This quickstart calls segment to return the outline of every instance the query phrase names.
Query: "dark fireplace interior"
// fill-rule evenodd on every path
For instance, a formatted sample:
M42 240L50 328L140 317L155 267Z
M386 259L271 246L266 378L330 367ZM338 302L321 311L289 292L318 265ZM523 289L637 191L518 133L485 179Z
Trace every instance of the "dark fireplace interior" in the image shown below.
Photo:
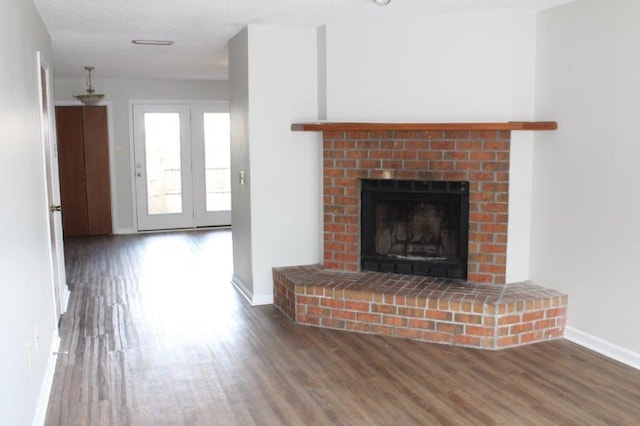
M467 269L469 214L469 182L389 180L362 180L361 204L361 269L368 271L388 272L439 277L466 279Z

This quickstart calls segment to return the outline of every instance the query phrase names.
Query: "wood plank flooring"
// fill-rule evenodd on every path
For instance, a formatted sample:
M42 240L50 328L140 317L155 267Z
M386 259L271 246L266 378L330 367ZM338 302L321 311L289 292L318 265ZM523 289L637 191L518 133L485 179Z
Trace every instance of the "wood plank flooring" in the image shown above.
M564 340L494 352L454 347L295 325L271 306L251 307L232 287L231 231L216 230L146 235L76 238L66 240L67 277L72 287L69 309L61 321L62 350L70 353L59 356L47 416L47 425L437 425L640 424L640 372Z

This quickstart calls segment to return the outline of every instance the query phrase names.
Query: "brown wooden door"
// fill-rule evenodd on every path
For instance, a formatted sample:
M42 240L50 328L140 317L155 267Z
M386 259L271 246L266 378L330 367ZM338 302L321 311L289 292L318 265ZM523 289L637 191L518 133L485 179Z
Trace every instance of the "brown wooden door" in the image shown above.
M85 167L86 179L87 207L89 235L97 235L110 234L112 230L110 191L109 157L108 142L107 112L106 107L82 107L83 119Z
M56 119L59 161L63 228L65 236L81 236L110 234L112 229L111 216L107 113L106 107L57 106L56 111Z
M56 107L56 120L61 197L63 230L65 236L74 236L89 235L87 204L87 197L85 177L84 142L82 112L81 107Z

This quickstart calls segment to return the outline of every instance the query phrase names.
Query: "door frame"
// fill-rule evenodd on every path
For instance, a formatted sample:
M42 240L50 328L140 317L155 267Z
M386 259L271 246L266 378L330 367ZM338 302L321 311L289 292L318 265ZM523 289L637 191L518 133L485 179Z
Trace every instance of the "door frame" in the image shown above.
M133 118L134 138L132 142L134 153L133 181L135 189L135 208L138 231L155 231L169 229L191 229L194 220L193 205L193 180L191 122L191 106L183 103L164 104L133 104ZM180 173L181 190L180 195L182 208L181 212L154 214L150 214L148 198L149 191L147 175L148 175L147 141L145 118L146 113L165 113L178 114L179 121Z
M228 102L218 102L216 103L200 103L191 105L192 121L192 152L197 153L193 157L194 168L192 173L201 175L201 179L194 181L194 223L195 227L205 227L212 223L218 223L226 225L231 223L231 211L206 211L206 186L205 139L203 117L204 113L210 112L215 113L225 113L229 114L229 106Z
M70 294L66 279L62 222L62 218L58 211L54 211L53 206L61 206L58 164L57 145L57 138L55 122L55 111L53 103L53 94L50 67L39 50L36 54L39 106L41 142L44 169L45 201L44 206L47 216L47 225L50 241L49 250L51 282L53 299L54 324L57 324L61 315L65 313Z
M176 99L165 99L161 100L155 99L128 99L128 106L129 128L129 154L130 162L129 166L130 174L131 213L133 220L133 229L127 233L150 232L166 232L166 230L162 231L139 231L137 216L136 180L136 172L134 134L133 105L145 104L158 105L187 104L191 106L205 106L210 105L230 113L228 100L198 100ZM187 229L198 229L196 227Z

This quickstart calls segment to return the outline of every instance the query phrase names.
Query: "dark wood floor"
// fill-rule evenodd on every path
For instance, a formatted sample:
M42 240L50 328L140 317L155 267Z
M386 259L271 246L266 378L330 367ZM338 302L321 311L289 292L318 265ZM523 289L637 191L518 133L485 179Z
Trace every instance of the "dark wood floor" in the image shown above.
M66 240L67 275L72 287L69 310L61 322L62 350L70 353L58 359L47 419L47 425L356 425L603 424L640 424L640 372L564 340L495 352L444 346L295 325L269 306L251 308L230 284L232 269L230 230L129 236L77 238Z

